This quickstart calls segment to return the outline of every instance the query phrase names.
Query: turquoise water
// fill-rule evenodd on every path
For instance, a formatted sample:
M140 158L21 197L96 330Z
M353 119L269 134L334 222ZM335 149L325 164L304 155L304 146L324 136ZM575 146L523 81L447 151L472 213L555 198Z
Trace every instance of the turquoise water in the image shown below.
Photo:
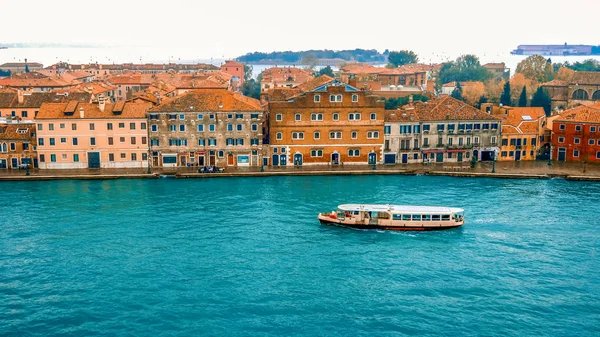
M0 233L0 336L75 336L316 335L321 336L388 335L507 336L598 336L600 332L600 184L554 180L512 180L414 176L358 176L350 177L299 177L29 182L2 183L2 229ZM423 233L364 231L319 225L316 214L346 202L398 203L465 207L466 224L462 229Z

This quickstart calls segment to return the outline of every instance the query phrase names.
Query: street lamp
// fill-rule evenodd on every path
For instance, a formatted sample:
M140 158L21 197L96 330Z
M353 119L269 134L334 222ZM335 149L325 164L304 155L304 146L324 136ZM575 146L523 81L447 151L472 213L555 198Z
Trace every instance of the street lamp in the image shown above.
M495 161L496 153L494 149L492 157L492 169L491 173L495 173Z

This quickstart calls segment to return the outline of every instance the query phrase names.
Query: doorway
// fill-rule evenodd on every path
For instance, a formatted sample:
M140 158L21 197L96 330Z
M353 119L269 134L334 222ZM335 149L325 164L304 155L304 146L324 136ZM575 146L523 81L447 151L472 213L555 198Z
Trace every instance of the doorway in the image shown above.
M332 153L331 157L331 161L332 165L338 165L339 163L339 154L337 152L333 152L335 153Z
M302 154L298 153L297 153L295 154L294 155L294 165L297 166L302 166L303 162L303 158Z
M404 153L403 155L402 153L402 164L407 164L408 162L408 154Z
M368 164L372 165L376 164L376 154L374 152L370 152L368 155Z
M93 169L99 169L100 167L100 153L98 152L88 152L88 168Z
M558 151L558 161L566 161L566 148L559 148Z

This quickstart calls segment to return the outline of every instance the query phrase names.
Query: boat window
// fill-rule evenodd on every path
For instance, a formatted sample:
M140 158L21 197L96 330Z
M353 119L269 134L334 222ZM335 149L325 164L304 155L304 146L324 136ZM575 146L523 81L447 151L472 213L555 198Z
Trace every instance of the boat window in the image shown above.
M442 221L449 221L450 219L450 215L442 215Z
M439 214L437 215L432 215L432 220L435 221L440 221L441 216Z
M412 221L420 221L421 219L421 215L413 214L412 217Z
M393 220L402 220L402 215L400 214L393 214Z
M426 221L431 221L431 215L430 215L426 214L428 215L423 215L423 219L421 220Z
M411 215L409 214L403 214L402 216L402 220L406 221L410 221L411 219Z
M360 212L358 211L353 211L353 215L359 215Z

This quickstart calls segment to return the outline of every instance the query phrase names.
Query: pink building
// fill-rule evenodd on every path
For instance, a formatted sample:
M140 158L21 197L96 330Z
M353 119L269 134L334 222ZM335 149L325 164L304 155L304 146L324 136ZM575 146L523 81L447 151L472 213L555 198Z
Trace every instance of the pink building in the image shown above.
M133 103L120 101L116 103L106 103L103 98L98 104L86 103L71 101L67 103L43 103L36 119L39 167L43 169L105 168L131 168L148 167L148 136L146 112L152 105L148 103Z

